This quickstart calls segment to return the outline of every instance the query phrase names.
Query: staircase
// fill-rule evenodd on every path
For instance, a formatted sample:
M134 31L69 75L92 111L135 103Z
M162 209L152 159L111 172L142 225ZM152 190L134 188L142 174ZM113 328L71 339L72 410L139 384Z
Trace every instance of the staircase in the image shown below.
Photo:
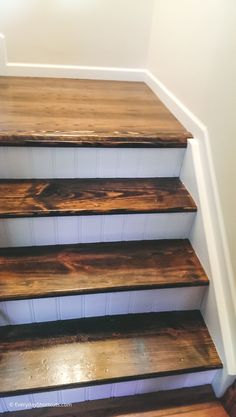
M194 201L179 179L189 134L143 83L1 77L0 82L0 293L0 396L1 414L20 417L33 416L145 416L150 417L176 415L222 417L226 414L209 387L222 364L200 312L209 281L188 239L197 211Z

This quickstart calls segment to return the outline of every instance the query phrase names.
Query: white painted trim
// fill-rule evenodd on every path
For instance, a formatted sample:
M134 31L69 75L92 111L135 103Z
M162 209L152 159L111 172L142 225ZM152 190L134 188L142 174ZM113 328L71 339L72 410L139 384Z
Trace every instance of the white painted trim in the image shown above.
M205 139L207 129L203 123L198 120L186 106L160 81L155 77L146 69L144 80L151 89L175 116L185 127L189 131L198 139Z
M44 217L0 219L0 247L13 247L64 244L105 242L156 239L183 239L188 237L195 217L195 212L173 212L169 213L116 214L106 215Z
M71 78L132 81L145 81L153 91L179 120L194 136L198 141L198 149L195 155L195 161L197 165L201 165L202 173L198 183L202 207L203 207L205 231L208 243L209 258L213 279L211 285L214 285L218 313L219 317L220 329L222 333L226 361L225 365L229 375L236 375L236 348L234 343L236 330L235 326L236 310L234 303L234 299L236 299L236 285L234 279L223 219L212 158L207 128L168 90L166 86L153 76L148 70L141 69L99 67L90 67L21 63L14 63L8 62L4 35L0 35L0 75L22 76L58 77Z
M0 75L30 77L42 77L65 78L85 79L104 80L123 81L136 82L143 81L145 77L145 69L110 67L84 66L70 65L61 65L26 63L8 62L7 55L7 51L5 38L4 34L0 34Z
M127 178L178 177L183 161L185 149L177 148L158 148L154 149L148 148L81 148L71 147L67 148L49 147L10 147L6 146L1 148L0 155L0 179L51 178Z
M63 78L86 79L106 80L121 81L143 81L145 72L143 69L118 68L112 67L79 66L71 65L58 65L44 64L22 63L16 63L8 62L6 65L6 74L9 76L43 77Z
M220 203L212 157L209 141L208 130L168 89L147 70L145 80L147 84L186 128L197 138L198 145L195 154L195 162L198 167L196 178L204 220L204 225L207 243L210 265L212 272L212 280L211 284L214 288L219 318L220 329L222 333L226 361L225 365L229 375L236 375L236 347L235 343L236 337L236 308L234 301L236 298L236 286L234 280L232 267L223 219L222 211ZM198 170L201 166L201 172Z
M230 354L235 352L233 346L228 347L225 343L222 331L223 326L228 324L228 319L224 317L225 305L225 298L221 303L222 313L219 317L218 311L217 296L217 291L220 291L215 280L216 271L212 266L211 246L213 237L208 228L209 217L211 215L205 202L206 188L205 179L203 173L201 160L199 157L199 141L195 139L189 140L187 150L181 172L181 179L193 197L198 207L198 211L189 237L191 243L201 262L204 267L210 281L209 289L206 292L201 307L202 314L217 348L223 364L224 364L224 369L218 373L213 385L216 394L220 397L224 394L225 390L232 380L229 376L227 368L227 361L231 362L235 358L230 358ZM234 328L234 322L227 331L231 332L231 327ZM222 325L220 318L225 318ZM226 350L227 348L228 359L226 359ZM231 343L235 336L228 342Z
M75 295L23 300L17 300L0 302L0 326L34 323L62 320L69 320L77 318L109 316L112 315L131 314L170 311L199 310L205 293L206 287L202 286L196 287L189 287L158 289L134 291L115 292L80 295Z

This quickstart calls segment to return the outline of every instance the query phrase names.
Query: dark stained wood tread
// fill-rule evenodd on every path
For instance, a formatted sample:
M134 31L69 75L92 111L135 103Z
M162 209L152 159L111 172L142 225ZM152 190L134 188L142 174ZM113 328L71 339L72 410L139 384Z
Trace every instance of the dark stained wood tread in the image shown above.
M188 138L192 137L144 83L138 82L124 82L58 79L11 77L0 77L0 145L15 146L38 146L123 147L186 147Z
M208 370L221 368L222 365L210 336L199 311L195 311L137 314L93 318L45 323L0 327L0 394L7 395L82 386L160 376Z
M225 409L228 413L230 417L235 417L236 415L236 378L234 382L227 390L221 400L223 405Z
M185 240L154 240L152 241L143 241L71 245L35 247L0 249L0 301L9 300L91 293L177 287L208 285L208 279L189 241Z
M7 413L2 415L8 417L85 417L177 417L182 415L185 417L227 417L228 415L225 411L220 403L216 398L210 385L167 391L127 397L113 398L102 400L90 401L74 404L70 407L36 409L25 411Z
M178 178L158 178L136 179L115 179L47 179L43 180L33 179L0 180L0 218L76 215L115 214L150 213L173 212L191 212L196 211L196 206L193 200L184 186Z

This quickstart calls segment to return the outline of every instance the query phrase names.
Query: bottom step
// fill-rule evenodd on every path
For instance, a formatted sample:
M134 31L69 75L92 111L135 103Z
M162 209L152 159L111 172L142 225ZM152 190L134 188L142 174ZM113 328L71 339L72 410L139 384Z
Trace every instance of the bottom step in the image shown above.
M141 314L122 316L103 317L26 325L14 326L6 326L0 329L0 352L1 356L0 369L0 392L3 397L20 394L27 394L49 390L72 388L114 382L129 381L154 377L220 369L222 365L201 315L197 310L186 312L176 312Z
M103 400L91 401L72 405L68 407L59 407L39 409L7 413L3 416L16 417L67 417L71 416L76 417L164 417L176 417L182 415L186 417L228 417L220 403L215 397L213 392L210 386L202 386L202 387L183 389L143 395L108 399Z

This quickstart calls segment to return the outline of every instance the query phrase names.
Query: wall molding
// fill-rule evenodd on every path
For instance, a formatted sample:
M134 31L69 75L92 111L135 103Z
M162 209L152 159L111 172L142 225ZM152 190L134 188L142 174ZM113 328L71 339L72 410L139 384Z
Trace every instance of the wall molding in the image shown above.
M219 326L222 336L226 370L228 375L236 375L236 349L235 345L236 335L236 306L233 302L236 298L236 289L223 219L209 139L207 127L197 119L188 108L169 91L167 87L156 78L147 69L78 66L23 63L16 63L8 62L6 44L4 35L0 34L0 75L14 76L55 77L87 79L124 81L144 81L163 102L176 117L194 136L197 142L194 153L195 163L201 167L201 177L196 181L200 197L199 201L203 218L209 261L213 279L211 284L214 290L219 321Z
M136 82L143 81L145 72L145 70L138 69L107 67L76 66L70 65L57 65L43 64L21 63L6 63L5 75L12 76L39 77L65 78L80 79L104 80L121 81L131 81Z
M60 65L44 64L26 63L8 62L5 36L0 33L0 75L13 76L36 77L70 78L79 79L109 80L118 81L131 81L136 82L143 81L145 77L145 69L110 67L84 66L70 65Z
M195 117L189 109L169 91L167 87L156 78L148 71L145 72L145 82L152 90L164 103L182 124L194 135L193 154L193 161L198 168L197 174L195 179L199 197L199 204L204 226L208 255L212 278L211 286L214 290L219 321L219 327L222 337L224 352L220 353L225 357L225 361L224 365L228 375L236 375L236 347L235 343L236 337L236 306L234 301L236 298L236 288L224 224L213 163L208 131L205 125ZM215 320L217 320L217 315L215 311ZM209 331L211 326L209 322Z

